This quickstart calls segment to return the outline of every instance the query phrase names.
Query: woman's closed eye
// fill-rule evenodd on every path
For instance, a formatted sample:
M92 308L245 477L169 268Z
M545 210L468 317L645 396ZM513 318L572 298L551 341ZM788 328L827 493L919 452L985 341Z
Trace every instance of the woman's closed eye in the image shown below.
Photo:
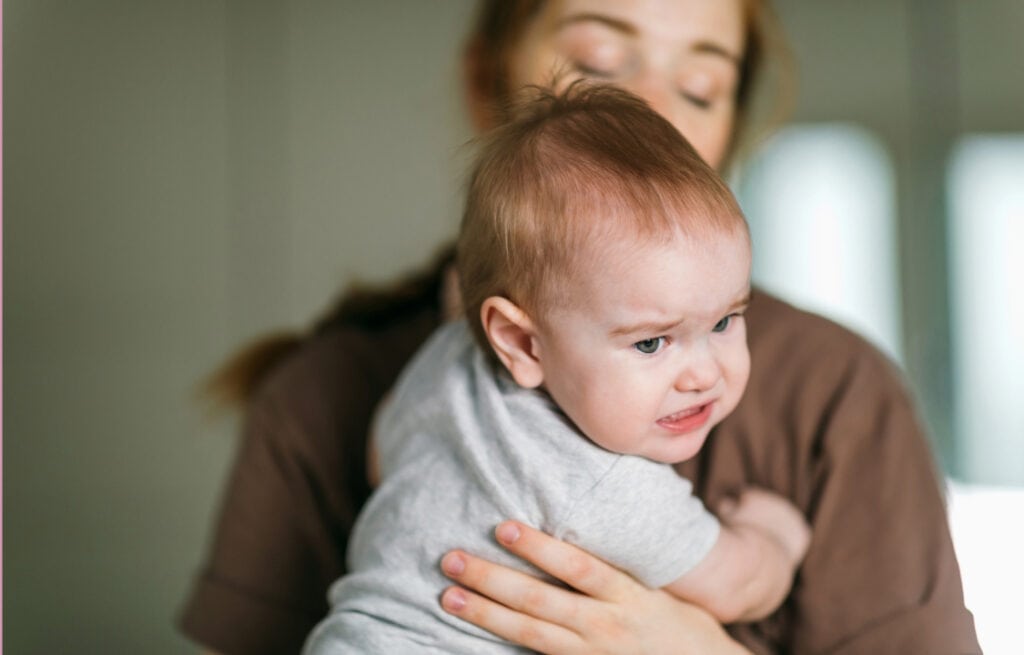
M686 102L699 109L704 110L710 109L716 105L718 100L724 97L727 93L727 83L723 78L724 73L718 73L702 69L688 70L680 81L678 89L679 96Z
M597 80L614 81L627 74L632 68L631 59L621 51L613 50L600 51L596 49L581 56L571 57L569 63L573 70L581 76Z
M571 26L565 29L561 36L561 50L565 60L574 72L583 77L599 80L614 80L620 77L629 65L632 58L621 37L600 25L585 23Z
M648 355L656 353L663 348L667 341L666 337L662 336L653 338L641 340L633 344L633 348L639 352Z
M699 109L705 110L710 108L712 105L712 101L707 98L685 92L681 92L681 95L685 101Z
M590 66L581 62L576 61L572 63L573 69L580 75L584 77L599 80L610 80L617 74L614 70Z

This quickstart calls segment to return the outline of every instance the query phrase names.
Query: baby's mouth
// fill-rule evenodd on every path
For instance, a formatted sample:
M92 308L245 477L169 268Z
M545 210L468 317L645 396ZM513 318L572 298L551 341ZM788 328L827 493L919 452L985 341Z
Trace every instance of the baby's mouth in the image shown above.
M673 414L661 418L658 422L673 422L698 414L706 407L708 403L697 405Z
M694 406L658 419L657 424L663 428L678 434L688 433L703 427L710 418L714 401L710 401L703 404Z

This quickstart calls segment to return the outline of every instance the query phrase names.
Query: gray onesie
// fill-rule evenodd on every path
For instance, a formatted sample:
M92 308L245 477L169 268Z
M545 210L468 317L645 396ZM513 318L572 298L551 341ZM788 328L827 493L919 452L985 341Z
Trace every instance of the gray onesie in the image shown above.
M523 389L502 369L491 365L474 341L464 320L441 327L427 342L399 378L392 400L380 416L375 438L382 481L357 520L348 550L349 574L337 581L329 592L332 610L307 639L306 655L337 653L460 653L471 654L528 652L442 611L438 596L451 583L440 573L439 558L455 547L547 579L542 573L508 554L493 541L493 528L504 519L516 519L579 546L622 569L650 587L660 587L680 577L704 558L716 541L720 524L691 493L691 485L668 465L606 451L585 438L543 392Z

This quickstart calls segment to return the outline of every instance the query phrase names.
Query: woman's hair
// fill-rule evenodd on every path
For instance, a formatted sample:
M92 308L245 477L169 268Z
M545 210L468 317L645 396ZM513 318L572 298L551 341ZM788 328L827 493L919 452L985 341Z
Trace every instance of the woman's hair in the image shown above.
M329 333L343 326L373 331L382 330L394 321L423 312L436 312L440 317L445 268L454 261L454 247L450 244L439 249L426 267L399 279L386 287L373 286L355 282L343 291L330 310L305 333L284 331L260 337L239 349L201 382L197 395L214 411L240 407L252 397L265 377L309 337Z
M649 107L645 101L617 87L593 84L580 80L560 93L536 87L527 87L507 111L508 120L483 138L470 178L466 204L457 245L456 261L466 316L480 344L488 351L480 319L480 308L487 296L506 296L537 319L547 308L572 303L571 280L582 259L613 247L632 247L651 242L663 243L676 236L695 237L722 231L747 231L743 215L727 185L666 119Z
M489 98L496 111L508 105L512 93L508 73L508 63L525 30L543 7L546 0L481 0L476 20L469 34L467 44L477 59L477 79L470 81ZM345 325L374 329L410 312L424 309L427 303L437 308L443 284L443 267L452 261L452 250L442 251L425 271L382 287L356 285L348 289L330 311L310 330L314 334ZM265 376L301 344L307 334L283 333L260 339L244 347L231 357L204 382L200 393L217 407L239 406L252 396ZM754 92L763 77L766 60L772 58L787 61L788 55L779 29L766 0L743 0L746 40L737 90L737 122L731 152L735 153L741 137L747 136Z

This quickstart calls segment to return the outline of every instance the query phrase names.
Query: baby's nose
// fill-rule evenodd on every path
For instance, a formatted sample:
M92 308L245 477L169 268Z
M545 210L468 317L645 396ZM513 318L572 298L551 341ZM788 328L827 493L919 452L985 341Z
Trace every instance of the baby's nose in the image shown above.
M681 368L674 385L676 390L682 392L701 392L713 388L721 376L719 367L713 356L706 349L702 348L690 356Z

